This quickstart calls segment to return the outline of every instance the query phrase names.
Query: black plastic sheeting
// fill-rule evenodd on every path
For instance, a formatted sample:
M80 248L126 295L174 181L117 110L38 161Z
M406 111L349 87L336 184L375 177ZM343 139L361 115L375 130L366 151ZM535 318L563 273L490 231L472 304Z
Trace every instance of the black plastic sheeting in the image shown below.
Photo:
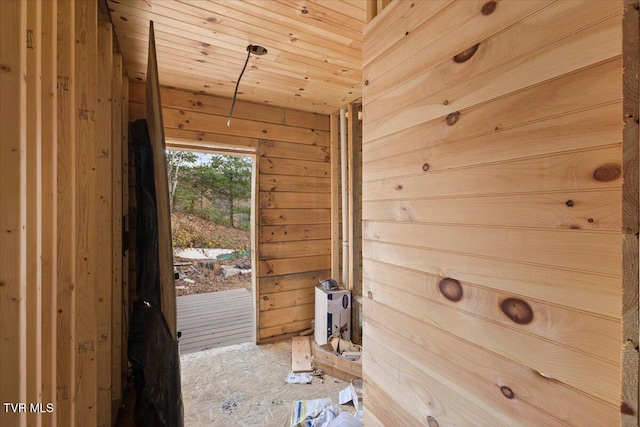
M161 291L159 275L158 232L154 170L151 144L146 120L139 120L130 124L130 140L133 144L135 155L137 215L136 230L136 270L138 299L134 304L130 325L128 344L128 357L132 367L133 378L136 391L135 422L137 427L183 427L184 419L181 391L178 342L173 338L160 309Z

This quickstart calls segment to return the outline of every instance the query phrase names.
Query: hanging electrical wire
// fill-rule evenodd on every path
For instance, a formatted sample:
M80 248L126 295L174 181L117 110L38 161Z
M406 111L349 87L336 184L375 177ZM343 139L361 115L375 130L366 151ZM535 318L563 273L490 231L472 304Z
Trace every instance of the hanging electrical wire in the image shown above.
M228 128L230 126L233 113L236 101L239 85L248 63L251 53L261 56L267 54L267 49L261 46L255 45L247 45L247 52L248 52L246 60L235 86L234 94L232 103L227 124Z

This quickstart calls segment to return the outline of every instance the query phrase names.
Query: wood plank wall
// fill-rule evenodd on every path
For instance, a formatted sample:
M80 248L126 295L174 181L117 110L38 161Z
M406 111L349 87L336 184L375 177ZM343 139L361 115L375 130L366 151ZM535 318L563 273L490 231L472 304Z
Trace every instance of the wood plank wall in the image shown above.
M622 1L468 1L392 2L365 28L364 59L363 233L365 425L411 425L538 426L569 425L612 426L621 424L622 202ZM625 402L622 408L633 416L637 425L637 402Z
M175 89L161 88L165 133L170 146L183 149L225 151L257 156L258 183L257 218L258 262L257 299L257 340L261 342L281 338L293 333L308 329L314 316L314 298L313 289L320 279L330 277L331 221L330 175L330 123L329 116L238 101L230 128L226 124L231 100ZM130 120L144 117L144 84L130 81Z
M3 96L0 104L1 156L0 222L3 229L0 276L0 338L1 344L0 401L13 404L24 403L27 407L0 411L0 425L84 426L88 425L107 426L113 424L112 407L117 407L122 394L120 378L112 379L112 366L121 374L120 345L117 349L117 363L112 363L112 328L122 328L113 319L112 310L120 314L121 299L111 284L120 287L122 280L112 276L122 260L121 252L117 258L112 249L121 239L121 231L115 232L111 212L113 202L122 198L122 189L113 183L112 146L122 146L122 114L112 103L113 92L121 97L122 68L120 55L113 50L112 24L99 21L97 0L65 1L50 0L46 2L0 1L0 17L2 34L0 88Z

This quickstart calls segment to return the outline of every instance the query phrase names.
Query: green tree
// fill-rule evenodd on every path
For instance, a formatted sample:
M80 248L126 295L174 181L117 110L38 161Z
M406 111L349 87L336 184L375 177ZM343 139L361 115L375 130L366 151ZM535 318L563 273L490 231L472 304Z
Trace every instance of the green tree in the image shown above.
M175 204L178 188L181 183L181 180L185 172L185 168L190 168L195 162L197 157L194 153L183 151L179 151L167 150L166 154L167 158L167 167L169 187L170 197L170 205L172 209Z
M212 186L211 188L214 196L227 201L229 212L229 225L235 228L234 219L234 214L238 209L235 205L238 200L251 200L251 186L252 164L251 159L246 157L214 155L210 162L210 167L214 172Z

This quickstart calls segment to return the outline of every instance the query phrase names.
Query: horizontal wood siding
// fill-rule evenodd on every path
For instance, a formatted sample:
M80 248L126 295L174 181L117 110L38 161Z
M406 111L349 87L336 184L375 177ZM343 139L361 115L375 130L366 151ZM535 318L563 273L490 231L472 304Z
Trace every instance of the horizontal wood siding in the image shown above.
M308 329L314 316L313 288L322 279L329 278L331 241L330 148L330 116L238 101L230 128L226 124L231 100L177 89L161 88L165 131L168 146L195 150L257 154L257 242L257 341L270 340ZM142 84L130 81L130 112L132 120L140 118L144 111L144 88Z
M467 1L394 2L366 27L364 40L363 243L363 271L366 422L376 426L401 422L388 417L390 408L406 417L406 425L540 426L565 425L611 426L620 424L622 315L622 70L622 2L562 1L492 2Z

